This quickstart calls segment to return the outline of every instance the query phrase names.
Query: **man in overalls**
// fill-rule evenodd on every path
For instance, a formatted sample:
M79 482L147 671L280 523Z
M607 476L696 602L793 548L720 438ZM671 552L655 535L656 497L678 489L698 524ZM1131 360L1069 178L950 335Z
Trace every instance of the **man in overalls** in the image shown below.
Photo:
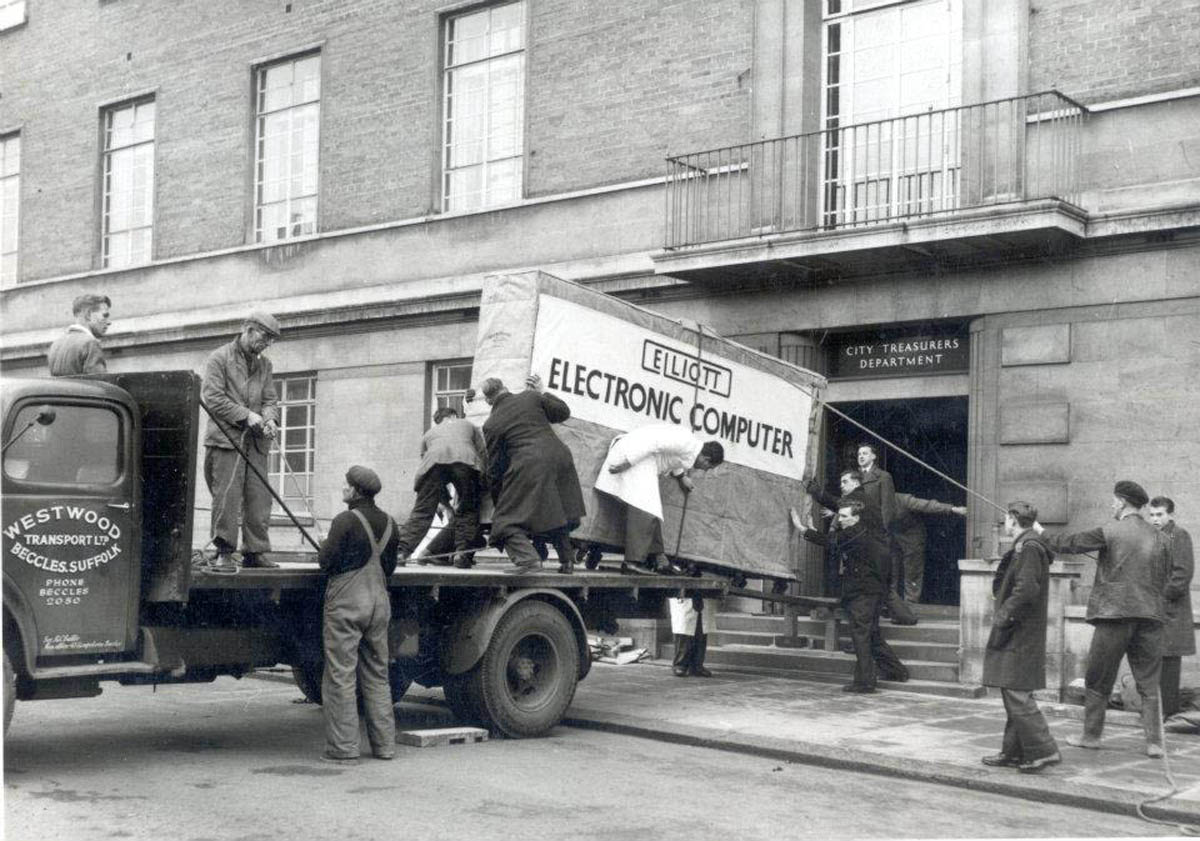
M396 568L399 541L393 519L375 505L374 498L382 486L376 472L356 464L347 471L343 499L349 509L335 517L317 558L322 571L329 576L323 610L324 672L322 682L322 700L326 726L326 746L322 759L341 764L357 764L359 753L359 725L356 697L356 678L361 691L371 749L375 758L391 760L395 754L395 724L389 680L388 626L392 614L386 582Z

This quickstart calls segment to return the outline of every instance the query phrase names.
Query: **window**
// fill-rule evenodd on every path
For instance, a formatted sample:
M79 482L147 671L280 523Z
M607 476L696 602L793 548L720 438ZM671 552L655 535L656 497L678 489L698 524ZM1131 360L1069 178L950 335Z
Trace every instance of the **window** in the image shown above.
M255 236L257 242L271 242L315 233L317 229L318 162L320 102L320 54L311 54L261 67L256 72L256 191Z
M455 408L461 413L465 413L465 396L471 380L472 365L469 361L460 363L440 363L433 366L431 379L432 389L431 412L436 412L437 409L448 406Z
M959 131L958 112L944 110L961 104L962 32L962 0L922 0L881 6L880 0L827 0L824 39L824 76L823 123L826 130L823 164L825 222L830 225L851 224L952 208L958 199Z
M102 266L112 268L139 265L150 262L152 255L153 202L154 196L155 102L149 99L108 109L104 115L103 210Z
M14 435L29 426L5 452L3 462L5 475L29 483L85 485L110 485L120 478L122 471L122 431L120 417L112 410L98 407L74 405L54 405L54 421L45 426L35 420L45 404L23 406L17 413L12 426Z
M513 202L520 198L523 169L523 110L525 59L525 2L516 2L450 18L445 26L443 197L443 211L466 211Z
M23 24L26 20L26 4L25 0L0 0L0 31Z
M6 286L16 282L17 270L19 227L19 209L20 135L15 133L0 138L0 285Z
M276 377L275 384L279 396L280 424L279 435L272 448L269 458L269 477L274 488L293 512L311 512L315 451L316 375L307 374Z

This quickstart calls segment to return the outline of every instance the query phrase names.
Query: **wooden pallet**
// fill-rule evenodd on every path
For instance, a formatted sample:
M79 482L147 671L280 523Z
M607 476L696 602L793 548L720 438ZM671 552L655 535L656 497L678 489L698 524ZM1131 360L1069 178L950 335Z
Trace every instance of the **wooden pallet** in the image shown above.
M487 730L474 727L460 726L454 727L398 731L396 735L396 742L403 745L419 747L427 747L443 745L472 744L487 741L489 734Z

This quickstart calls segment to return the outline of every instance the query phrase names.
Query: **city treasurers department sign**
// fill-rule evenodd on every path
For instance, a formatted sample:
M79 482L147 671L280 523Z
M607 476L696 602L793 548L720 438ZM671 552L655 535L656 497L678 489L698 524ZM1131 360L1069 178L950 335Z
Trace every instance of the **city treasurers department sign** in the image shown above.
M831 379L867 378L929 375L967 372L969 360L969 337L965 330L904 335L872 334L857 334L835 337L829 341L829 375Z

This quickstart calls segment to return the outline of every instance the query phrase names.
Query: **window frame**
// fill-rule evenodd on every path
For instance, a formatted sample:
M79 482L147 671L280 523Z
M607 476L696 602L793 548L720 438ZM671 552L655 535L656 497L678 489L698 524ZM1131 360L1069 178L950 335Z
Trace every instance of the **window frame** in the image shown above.
M430 428L433 424L433 416L440 407L439 398L444 396L451 400L457 397L461 397L458 407L465 417L466 403L465 396L467 391L472 387L470 383L474 373L474 361L472 357L432 361L429 365L425 423L425 429ZM440 370L447 370L464 367L468 369L467 386L461 389L438 389L438 374Z
M16 475L8 470L10 452L4 453L0 463L0 473L7 492L26 490L32 493L41 494L56 491L91 494L104 489L118 488L128 482L131 465L127 456L132 427L132 420L122 405L102 400L64 396L60 398L48 400L44 398L29 397L18 400L9 410L9 422L5 431L5 440L9 440L13 434L20 431L24 424L18 425L18 421L25 410L38 410L47 406L60 413L64 410L78 410L107 412L116 419L116 475L109 481L65 481L33 479ZM39 435L40 425L34 424L25 435ZM19 443L15 447L17 454L21 452Z
M526 195L528 118L528 57L530 48L529 29L529 0L501 0L497 2L467 6L447 13L443 16L439 33L440 122L437 128L437 206L440 213L463 213L480 212L519 203ZM468 67L489 64L513 56L520 56L519 90L516 97L519 110L514 125L516 154L489 159L485 150L483 160L478 164L450 167L451 137L451 73ZM475 15L486 13L490 16L495 10L507 6L521 6L520 45L501 53L451 65L452 44L450 35L453 22ZM498 162L517 160L516 195L496 201L490 198L487 188L488 167ZM477 204L459 207L449 187L451 173L463 171L476 166L482 167L481 181L483 185ZM483 118L486 122L490 116L491 89L488 88ZM484 144L488 144L490 132L485 128L481 139Z
M267 475L272 487L299 517L314 518L315 490L313 485L316 474L317 444L317 387L319 379L317 372L275 373L273 383L279 396L279 434L268 453ZM286 454L302 453L307 469L302 472L289 469L288 474L282 472L282 462ZM291 427L287 425L287 408L308 407L308 422L302 426ZM308 384L307 397L297 400L287 400L287 383L305 380ZM307 440L302 448L288 448L286 438L288 430L307 429ZM299 484L301 476L306 478L307 501L294 492L296 485L286 477L290 474ZM272 500L272 518L285 516L277 501Z
M20 164L22 155L23 137L21 129L0 133L0 190L3 190L7 182L11 180L15 183L15 200L13 217L16 229L13 238L14 250L10 252L0 252L0 257L12 256L12 274L10 279L0 269L0 288L7 289L15 287L19 283L20 271L21 206L22 202L21 189L22 185ZM15 140L17 169L10 175L3 175L3 162L6 157L7 144ZM0 249L3 249L3 218L0 214Z
M150 93L106 105L101 110L100 224L100 264L102 268L133 268L150 264L154 261L155 249L155 218L157 207L157 128L158 106L156 94ZM121 233L136 230L149 230L149 241L144 260L112 266L109 240L113 233L109 227L111 193L109 182L111 175L110 165L113 153L147 145L151 146L148 225L126 228L115 233ZM113 117L116 113L131 108L136 109L149 104L155 105L150 138L111 148L109 142Z
M321 205L321 140L324 134L323 128L324 110L321 106L326 85L323 46L317 45L254 62L251 66L251 131L252 153L249 157L251 200L249 220L249 236L252 243L271 245L320 234L321 229L320 219ZM315 184L313 192L294 196L289 194L281 201L263 202L266 139L263 133L265 118L290 111L295 112L315 105L316 115L316 131L314 172ZM271 69L313 58L317 59L317 97L313 99L266 111L262 110L266 75ZM288 222L283 236L266 238L263 214L264 208L282 205L288 208L296 201L312 199L311 230L302 230L298 233L289 233L294 224Z

